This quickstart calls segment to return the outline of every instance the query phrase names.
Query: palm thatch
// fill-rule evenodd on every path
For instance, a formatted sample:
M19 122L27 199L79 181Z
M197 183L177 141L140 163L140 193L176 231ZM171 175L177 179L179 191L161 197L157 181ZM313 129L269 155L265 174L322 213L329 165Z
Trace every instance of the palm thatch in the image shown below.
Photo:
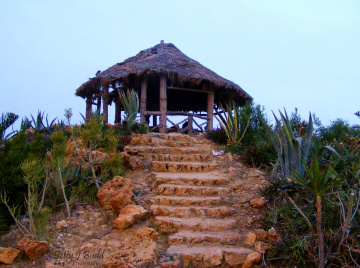
M158 78L161 73L167 75L167 86L196 89L202 90L212 88L215 90L215 103L220 103L227 100L229 96L241 105L247 100L252 100L252 97L245 92L240 86L218 75L214 72L184 54L173 44L163 42L153 47L139 52L136 56L126 59L124 62L118 63L102 72L98 73L96 77L90 79L79 87L76 91L75 95L85 98L101 92L101 88L105 85L112 87L114 90L120 86L125 89L133 88L140 93L140 87L141 81L145 76L148 81L148 108L152 110L158 109L159 95L159 83ZM187 92L175 90L168 93L168 110L197 111L206 111L206 98L205 94L194 92Z

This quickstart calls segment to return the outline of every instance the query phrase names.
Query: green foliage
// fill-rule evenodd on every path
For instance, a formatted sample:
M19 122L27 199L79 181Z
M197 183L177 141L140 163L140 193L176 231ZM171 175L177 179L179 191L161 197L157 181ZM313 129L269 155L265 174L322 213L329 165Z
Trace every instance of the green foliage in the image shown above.
M131 130L136 121L137 114L139 110L139 100L138 95L135 90L131 89L133 90L128 90L125 95L125 91L119 91L120 100L124 109L125 113L125 117L124 121L126 125L128 130Z
M264 123L268 134L278 155L278 160L280 164L282 171L284 177L292 177L292 170L297 171L300 175L304 175L304 167L302 161L306 162L309 154L313 132L313 123L311 113L309 116L309 121L307 129L304 135L301 127L298 132L292 128L292 121L288 117L285 110L285 115L280 112L281 121L274 115L276 122L276 127L274 131L270 129L264 121Z
M218 128L211 131L206 132L206 138L212 140L212 141L221 145L226 145L228 139L225 130L222 128Z
M232 145L234 144L240 146L242 140L251 121L251 115L248 119L247 123L245 127L241 125L241 110L239 106L238 107L234 101L232 103L232 107L230 107L225 104L225 108L221 105L220 105L222 112L217 115L216 117L227 136L228 140L228 145Z
M5 133L8 128L18 119L18 115L17 115L13 113L2 113L2 115L0 121L0 144L11 135L15 132L9 133L9 134L5 136Z
M114 156L110 158L105 160L102 164L101 170L102 174L103 175L101 175L104 181L111 179L116 176L122 176L124 171L124 167L122 161L122 159L120 153L115 153L115 155Z

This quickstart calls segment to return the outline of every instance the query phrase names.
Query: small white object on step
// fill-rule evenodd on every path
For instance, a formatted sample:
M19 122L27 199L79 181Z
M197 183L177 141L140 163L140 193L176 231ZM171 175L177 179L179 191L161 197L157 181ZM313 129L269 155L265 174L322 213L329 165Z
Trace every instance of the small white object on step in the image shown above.
M225 151L221 150L218 152L217 152L214 150L212 150L212 155L215 156L219 156L223 154L224 152Z

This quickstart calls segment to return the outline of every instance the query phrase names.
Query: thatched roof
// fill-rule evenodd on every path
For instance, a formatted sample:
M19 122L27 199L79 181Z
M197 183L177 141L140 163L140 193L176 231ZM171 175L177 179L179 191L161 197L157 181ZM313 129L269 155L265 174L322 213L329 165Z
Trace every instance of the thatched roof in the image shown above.
M247 100L252 100L252 97L245 92L240 86L218 75L214 72L184 54L174 45L170 43L161 43L153 47L142 51L135 56L130 58L107 69L83 84L77 89L75 95L85 98L88 95L99 92L101 85L105 84L112 85L116 82L122 83L127 88L139 88L140 83L142 76L153 77L163 74L167 74L168 85L179 87L202 89L202 84L215 89L215 102L220 101L221 96L230 95L240 104ZM158 87L155 89L158 91Z

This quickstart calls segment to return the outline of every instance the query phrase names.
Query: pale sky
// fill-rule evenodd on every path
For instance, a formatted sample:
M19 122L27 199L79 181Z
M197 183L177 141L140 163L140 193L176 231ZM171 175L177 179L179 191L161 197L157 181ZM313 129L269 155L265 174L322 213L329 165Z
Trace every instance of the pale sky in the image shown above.
M255 103L263 105L270 118L271 111L286 108L290 114L296 106L306 119L309 111L316 114L326 126L338 117L348 120L352 124L359 124L360 120L353 113L360 110L360 0L316 1L270 0L228 1L224 0L154 1L107 1L81 0L35 1L0 0L0 68L1 112L14 112L21 117L35 115L39 109L49 114L49 119L55 118L64 119L64 109L73 108L73 124L81 120L80 112L85 114L85 102L82 98L74 96L75 90L99 70L103 70L163 41L176 45L185 54L224 77L239 85L254 98Z

